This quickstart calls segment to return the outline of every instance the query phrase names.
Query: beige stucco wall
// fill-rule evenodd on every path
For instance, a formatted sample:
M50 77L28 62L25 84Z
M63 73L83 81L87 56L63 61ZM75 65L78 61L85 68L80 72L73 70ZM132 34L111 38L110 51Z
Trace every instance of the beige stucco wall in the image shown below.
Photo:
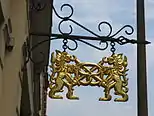
M1 2L4 15L6 22L8 17L12 18L11 19L12 25L12 35L15 39L15 44L14 48L12 52L8 52L0 55L3 56L2 59L4 65L3 70L0 66L0 116L17 116L16 111L16 107L18 107L19 112L20 110L20 106L21 90L21 86L19 76L19 72L21 71L22 63L23 63L22 59L22 47L23 43L27 37L27 17L26 4L26 0L0 0ZM0 38L1 39L3 39L3 37ZM2 33L2 28L1 31Z

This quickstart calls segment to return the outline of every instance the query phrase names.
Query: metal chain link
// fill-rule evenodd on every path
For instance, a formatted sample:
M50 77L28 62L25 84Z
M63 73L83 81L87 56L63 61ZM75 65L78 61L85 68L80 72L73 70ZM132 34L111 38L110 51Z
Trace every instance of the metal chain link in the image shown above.
M63 40L63 44L64 43L62 47L64 49L64 53L68 47L67 45L68 41L65 37Z
M113 55L114 53L115 55L115 49L116 51L115 46L115 42L111 42L110 45L111 45L111 49L110 49Z

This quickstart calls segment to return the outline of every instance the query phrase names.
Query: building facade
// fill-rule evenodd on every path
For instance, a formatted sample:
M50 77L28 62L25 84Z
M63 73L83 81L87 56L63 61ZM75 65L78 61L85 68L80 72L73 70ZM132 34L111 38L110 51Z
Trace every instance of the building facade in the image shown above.
M50 33L51 29L51 0L44 0L46 7L42 11L38 9L39 4L37 0L0 0L0 116L45 116L46 112L46 102L47 78L47 70L49 49L50 42L48 41L43 44L35 49L30 51L30 48L34 46L44 39L49 39L49 37L30 36L30 32L41 32ZM42 56L40 52L44 54L43 61ZM30 57L30 59L27 63L27 61ZM38 61L42 60L41 62Z

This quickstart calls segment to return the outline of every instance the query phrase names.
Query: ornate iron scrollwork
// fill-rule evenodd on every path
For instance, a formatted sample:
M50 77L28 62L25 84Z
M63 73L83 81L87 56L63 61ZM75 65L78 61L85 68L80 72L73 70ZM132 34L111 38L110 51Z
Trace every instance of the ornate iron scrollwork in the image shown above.
M121 32L124 31L127 36L132 35L134 31L133 27L129 25L126 25L124 26L114 33L113 34L113 29L110 23L103 21L98 24L98 29L100 32L102 31L101 26L105 25L109 27L109 33L105 36L99 35L79 23L72 19L71 18L73 15L74 11L72 6L68 4L63 4L60 9L62 12L63 10L63 8L66 7L70 8L70 12L68 16L60 16L54 7L53 5L53 10L57 17L61 20L58 25L58 29L61 34L63 38L67 39L72 40L76 43L75 44L77 47L77 41L79 41L86 44L99 50L104 50L108 48L108 42L115 43L119 43L117 44L123 45L128 43L132 43L132 44L136 43L143 44L141 43L147 44L150 42L139 42L133 39L131 39L131 40L126 37L122 35L117 35ZM62 30L62 24L66 22L70 22L78 26L94 36L90 37L84 36L82 36L82 38L79 36L71 36L71 35L73 31L73 26L71 25L69 25L70 31L68 32L64 32L66 31ZM103 48L92 44L84 40L92 40L94 37L96 41L97 40L100 41L100 45L102 44L106 44L105 45ZM55 35L53 34L50 36L54 37L58 37L60 35ZM76 49L71 49L68 47L70 50L74 50Z
M62 12L64 8L64 7L68 7L70 10L70 11L69 15L65 16L60 16L54 7L53 5L52 7L55 14L60 20L60 21L58 25L58 29L60 33L61 34L57 34L51 33L52 34L44 33L30 32L30 35L37 36L49 36L50 38L48 41L56 39L64 39L65 42L66 40L68 44L70 40L71 41L75 43L73 44L76 45L72 48L67 44L65 44L65 49L74 50L76 50L78 47L78 41L88 45L99 50L104 50L108 48L109 44L108 42L110 42L111 48L112 50L110 51L113 51L113 47L112 45L116 43L120 45L129 44L127 43L136 44L147 44L151 43L147 41L143 42L138 41L134 39L129 39L125 36L124 35L120 35L119 36L120 32L124 31L125 35L129 36L133 34L134 30L132 26L128 25L126 25L124 26L114 33L113 34L113 29L110 23L103 21L98 24L98 31L102 32L102 28L100 27L107 25L109 29L108 32L109 32L106 36L100 35L99 35L91 30L82 25L76 21L70 18L73 16L74 12L74 10L72 6L68 4L63 4L60 9ZM71 31L67 32L64 30L62 30L62 24L66 22L70 22L74 24L88 32L88 33L94 35L92 36L86 36L72 35L73 30L73 26L71 25L69 25L70 30ZM99 41L99 46L89 42L86 40L92 40ZM41 42L37 44L39 45L44 42Z

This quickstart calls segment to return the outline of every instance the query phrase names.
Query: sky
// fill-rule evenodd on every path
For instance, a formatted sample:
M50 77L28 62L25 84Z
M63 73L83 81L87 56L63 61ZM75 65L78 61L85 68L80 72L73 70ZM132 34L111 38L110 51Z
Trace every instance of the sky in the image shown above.
M128 102L123 103L119 103L112 101L116 96L112 94L113 98L112 100L107 102L102 100L102 102L98 101L99 97L103 96L103 89L96 87L75 87L75 95L79 96L81 100L72 101L65 98L65 94L67 90L63 93L64 99L62 100L56 100L49 98L47 100L47 115L50 116L102 116L100 115L107 116L137 116L137 67L136 63L137 59L136 55L137 53L137 46L133 44L129 44L122 46L116 44L116 53L122 53L127 56L128 60L128 66L129 70L128 74L129 82L128 88L129 86L129 98ZM135 30L134 34L130 36L125 36L131 39L136 39L136 4L135 0L96 0L54 0L54 5L57 11L61 15L66 16L69 12L68 8L63 9L63 12L59 11L62 4L67 3L73 6L74 10L74 15L73 13L72 19L73 19L86 27L96 33L103 36L107 34L109 29L107 26L101 26L102 31L100 33L97 27L100 21L107 21L112 25L113 29L113 33L122 27L127 24L131 25ZM153 16L154 8L154 0L145 0L145 7L146 29L146 39L152 43L147 46L147 69L148 91L148 100L149 116L154 116L154 109L154 97L153 84L154 80L153 76L154 62L153 49L154 51L154 32L153 34L154 26L154 14ZM68 51L69 54L76 55L82 62L92 62L96 63L100 61L102 57L105 57L111 55L110 46L107 50L103 51L96 50L95 48L90 47L83 43L79 43L78 49L75 51ZM62 46L62 41L59 40L55 41L55 40L51 42L51 53L57 49L63 51ZM90 35L88 32L75 25L71 23L73 26L73 34L82 35ZM57 27L59 20L54 14L53 23L53 33L59 33ZM63 25L63 31L69 32L68 23ZM123 35L125 31L123 31L118 35ZM93 42L94 44L99 46L99 43ZM73 43L69 42L70 45L73 46Z

